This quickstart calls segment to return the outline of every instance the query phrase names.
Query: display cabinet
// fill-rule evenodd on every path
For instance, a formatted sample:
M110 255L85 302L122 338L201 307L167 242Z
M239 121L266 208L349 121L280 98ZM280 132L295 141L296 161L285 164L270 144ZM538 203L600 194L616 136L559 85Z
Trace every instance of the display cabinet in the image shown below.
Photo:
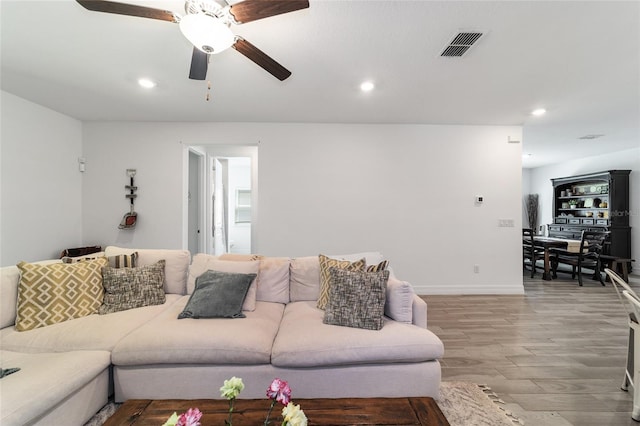
M610 255L622 258L631 258L631 229L629 225L629 178L630 170L611 170L601 172L569 177L551 179L553 186L553 224L548 225L549 236L574 239L580 239L583 230L606 230L611 231Z

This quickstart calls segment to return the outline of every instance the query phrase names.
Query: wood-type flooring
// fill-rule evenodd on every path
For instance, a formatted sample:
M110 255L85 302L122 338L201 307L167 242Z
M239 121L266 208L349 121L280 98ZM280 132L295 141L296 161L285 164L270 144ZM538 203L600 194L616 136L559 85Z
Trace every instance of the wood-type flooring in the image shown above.
M421 296L428 302L428 328L444 341L445 353L442 363L442 379L448 381L470 381L488 385L505 403L505 407L526 421L526 426L609 426L640 425L631 419L632 391L626 392L620 389L624 373L628 333L627 317L611 283L602 288L599 282L586 278L582 287L565 274L552 281L543 281L539 272L532 280L527 270L524 279L525 295L433 295ZM632 287L640 293L640 276L632 275L629 280Z

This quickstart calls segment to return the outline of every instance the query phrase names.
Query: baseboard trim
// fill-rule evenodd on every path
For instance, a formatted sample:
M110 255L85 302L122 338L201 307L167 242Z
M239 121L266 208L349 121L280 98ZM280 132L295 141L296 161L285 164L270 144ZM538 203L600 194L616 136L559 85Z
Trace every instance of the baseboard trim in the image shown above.
M419 295L524 295L524 289L523 285L515 286L477 285L439 285L435 286L431 285L427 285L421 286L417 285L413 285L414 291Z

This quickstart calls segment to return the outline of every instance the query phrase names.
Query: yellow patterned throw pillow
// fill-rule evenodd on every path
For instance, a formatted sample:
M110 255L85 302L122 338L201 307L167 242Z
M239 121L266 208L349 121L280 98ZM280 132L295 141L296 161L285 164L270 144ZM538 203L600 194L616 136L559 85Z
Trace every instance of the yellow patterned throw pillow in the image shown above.
M17 265L21 275L18 287L18 294L16 324L16 331L25 331L50 325L96 313L102 302L104 293L101 268L108 265L108 260L104 257L98 259L69 264L61 263L45 265L40 265L21 262Z
M355 262L333 259L321 254L319 255L320 273L320 290L317 303L317 308L321 309L325 309L329 298L329 290L331 281L330 272L329 273L330 268L337 268L349 271L363 271L366 265L366 261L364 258Z

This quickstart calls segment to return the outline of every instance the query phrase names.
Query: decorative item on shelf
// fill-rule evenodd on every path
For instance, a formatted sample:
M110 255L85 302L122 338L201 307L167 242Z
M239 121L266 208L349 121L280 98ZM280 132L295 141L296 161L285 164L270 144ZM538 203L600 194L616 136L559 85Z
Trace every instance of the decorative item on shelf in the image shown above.
M569 203L568 202L564 202L561 204L561 208L566 209L570 208L569 207Z
M603 218L604 216L604 212L598 212L597 215L598 218Z
M573 200L569 200L569 202L568 202L571 209L573 209L577 208L578 202L578 200L572 199Z
M125 198L130 200L130 211L124 215L118 227L120 229L130 229L135 228L137 221L137 214L134 209L134 199L138 197L135 193L137 189L137 186L134 186L134 177L136 174L136 169L127 169L127 175L130 179L130 185L126 185L125 189L129 191L129 193L125 195Z
M602 201L599 205L600 208L606 208L608 207L608 203L603 201L603 203Z
M586 198L583 203L583 207L588 208L590 208L594 206L594 199L590 198Z
M560 194L561 197L566 197L566 190L562 190Z
M572 197L573 193L571 190L567 190L566 192L566 196L570 197L571 195Z
M586 212L586 217L593 217L593 212Z

